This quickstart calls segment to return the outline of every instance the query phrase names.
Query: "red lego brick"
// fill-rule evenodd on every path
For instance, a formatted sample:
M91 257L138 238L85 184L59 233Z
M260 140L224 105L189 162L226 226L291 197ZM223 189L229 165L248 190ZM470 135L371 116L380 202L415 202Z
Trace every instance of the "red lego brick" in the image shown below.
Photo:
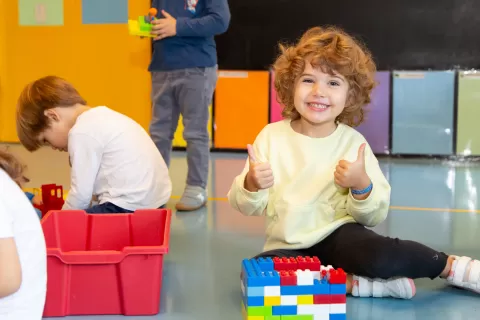
M314 304L330 304L331 299L331 295L327 294L329 295L314 295Z
M288 258L286 257L278 258L280 257L274 257L273 260L274 266L274 270L278 271L289 270L296 270L298 269L297 262L293 257Z
M321 273L321 279L327 279L328 281L328 274L326 270L322 270Z
M281 286L293 286L297 285L297 278L296 274L294 270L283 270L279 272L280 278L280 282Z
M308 256L304 257L298 256L297 259L298 265L298 269L305 270L309 269L311 271L320 271L321 267L321 263L318 257L310 257Z
M42 199L43 205L39 208L42 212L43 217L48 211L53 210L61 210L64 204L63 193L63 187L59 185L53 184L47 184L41 186L42 192Z
M347 300L346 294L334 294L330 295L330 304L345 304Z
M336 269L338 270L330 269L329 272L329 283L332 284L346 284L346 273L340 268Z

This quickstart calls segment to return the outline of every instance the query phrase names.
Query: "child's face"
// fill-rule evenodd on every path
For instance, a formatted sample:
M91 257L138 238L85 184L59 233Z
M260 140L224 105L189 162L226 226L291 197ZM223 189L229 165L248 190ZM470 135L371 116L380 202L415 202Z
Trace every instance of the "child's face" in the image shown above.
M68 135L70 128L69 123L65 117L64 118L60 111L53 109L46 110L45 114L49 120L49 127L40 134L38 138L42 145L49 146L55 150L64 151L68 151Z
M348 83L342 75L338 74L333 76L318 69L314 69L307 61L304 73L300 76L296 85L294 101L295 107L303 119L313 125L334 124L337 117L343 110L346 104L349 87Z

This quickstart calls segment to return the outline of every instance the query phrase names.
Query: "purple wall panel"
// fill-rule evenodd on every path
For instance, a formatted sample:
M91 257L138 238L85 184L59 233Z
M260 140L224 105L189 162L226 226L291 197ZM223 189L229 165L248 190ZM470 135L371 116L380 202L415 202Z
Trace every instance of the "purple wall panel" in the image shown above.
M372 93L372 103L367 107L368 111L365 122L356 129L363 134L367 140L375 154L389 154L390 126L390 72L386 71L378 71L376 75L377 86Z

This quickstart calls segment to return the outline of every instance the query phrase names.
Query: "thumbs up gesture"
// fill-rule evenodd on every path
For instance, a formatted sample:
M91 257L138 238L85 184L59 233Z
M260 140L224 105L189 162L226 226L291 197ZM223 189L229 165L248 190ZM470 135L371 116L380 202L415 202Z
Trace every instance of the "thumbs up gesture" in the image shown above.
M346 188L350 188L360 190L365 188L369 186L370 180L366 172L365 167L365 150L366 144L364 143L358 148L358 154L357 158L355 162L351 162L344 160L340 160L336 167L334 174L335 183L341 187Z
M258 162L253 148L251 145L247 145L248 152L249 158L249 170L246 176L245 181L245 189L251 192L257 192L258 190L267 189L273 186L274 182L273 172L269 163L267 162L262 163Z

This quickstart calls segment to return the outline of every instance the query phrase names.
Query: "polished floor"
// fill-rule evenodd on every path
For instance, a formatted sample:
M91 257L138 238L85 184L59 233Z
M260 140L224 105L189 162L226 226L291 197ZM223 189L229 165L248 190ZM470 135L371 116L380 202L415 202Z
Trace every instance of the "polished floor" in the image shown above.
M168 206L174 210L174 216L171 227L170 251L165 260L160 314L150 317L129 317L129 319L202 320L230 320L241 319L240 303L241 297L239 274L241 260L257 253L262 249L264 225L262 218L244 217L230 208L225 198L233 177L243 168L246 154L212 154L209 188L210 200L206 208L195 212L175 212L174 206L183 189L186 173L186 160L183 152L176 152L172 160L171 175L174 185L173 197ZM391 211L387 220L374 229L381 234L418 241L446 252L480 258L480 199L476 189L480 187L480 165L476 164L429 160L397 160L380 159L383 170L392 185ZM422 279L417 281L417 295L411 300L348 298L347 307L347 319L351 320L478 319L480 296L469 292L449 287L441 280ZM17 145L12 145L11 150L22 158L29 167L30 187L35 187L43 183L59 183L68 188L68 157L46 149L30 155ZM78 316L65 319L111 320L124 318L119 316Z

